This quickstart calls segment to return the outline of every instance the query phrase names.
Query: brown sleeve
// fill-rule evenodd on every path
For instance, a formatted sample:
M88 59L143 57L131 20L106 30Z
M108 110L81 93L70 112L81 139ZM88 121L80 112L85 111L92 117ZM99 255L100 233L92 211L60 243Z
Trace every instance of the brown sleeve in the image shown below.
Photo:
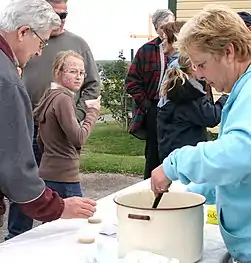
M86 114L85 120L82 125L79 125L76 115L74 106L72 100L69 96L65 94L57 97L54 102L54 108L57 119L62 129L66 135L69 141L73 143L76 148L80 148L84 144L88 137L97 119L99 114L98 110L90 109Z
M62 214L64 209L64 203L63 199L59 196L57 192L52 191L50 188L46 188L44 192L40 197L35 200L28 203L22 204L20 204L23 213L34 219L39 220L37 221L47 222L55 220L61 217Z

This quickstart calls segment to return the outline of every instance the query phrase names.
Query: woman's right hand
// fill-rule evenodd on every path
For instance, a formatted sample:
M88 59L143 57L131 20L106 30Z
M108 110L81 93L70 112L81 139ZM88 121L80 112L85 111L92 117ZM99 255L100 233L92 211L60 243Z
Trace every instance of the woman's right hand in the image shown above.
M89 109L93 108L99 111L100 111L101 105L101 97L100 95L97 99L93 99L87 100L85 102L87 109Z

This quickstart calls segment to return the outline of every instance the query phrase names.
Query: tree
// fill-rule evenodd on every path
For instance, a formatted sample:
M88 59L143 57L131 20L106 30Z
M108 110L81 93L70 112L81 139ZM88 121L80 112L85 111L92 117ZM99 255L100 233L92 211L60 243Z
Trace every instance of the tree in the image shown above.
M119 53L118 60L103 65L103 77L101 93L103 106L110 110L113 118L120 123L122 127L127 129L130 118L131 106L131 99L129 95L125 92L124 87L124 82L128 69L129 64L126 61L126 59L123 54L123 49Z

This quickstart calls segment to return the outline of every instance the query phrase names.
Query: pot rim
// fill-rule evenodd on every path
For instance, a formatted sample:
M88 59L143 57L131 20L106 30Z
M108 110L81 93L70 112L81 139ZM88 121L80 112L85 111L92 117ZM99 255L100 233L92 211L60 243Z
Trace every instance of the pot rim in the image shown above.
M205 200L203 201L202 201L197 204L184 207L168 208L142 208L135 206L134 206L123 204L117 201L116 198L120 197L118 196L127 195L125 194L121 194L114 197L113 200L117 205L128 208L141 210L148 211L158 211L177 210L181 210L188 209L204 205L206 202L206 198L202 195L196 193L186 192L189 194L196 195L201 197ZM177 193L176 191L175 193ZM127 194L129 194L128 192Z

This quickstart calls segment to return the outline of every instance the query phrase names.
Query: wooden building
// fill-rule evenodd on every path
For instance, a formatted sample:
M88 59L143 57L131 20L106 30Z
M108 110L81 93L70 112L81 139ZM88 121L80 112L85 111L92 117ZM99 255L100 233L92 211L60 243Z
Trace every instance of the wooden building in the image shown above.
M178 20L187 20L199 11L204 7L209 4L219 4L226 5L237 11L244 11L251 12L251 0L237 0L233 1L229 0L199 0L169 0L168 3L169 8L171 9L176 16Z

